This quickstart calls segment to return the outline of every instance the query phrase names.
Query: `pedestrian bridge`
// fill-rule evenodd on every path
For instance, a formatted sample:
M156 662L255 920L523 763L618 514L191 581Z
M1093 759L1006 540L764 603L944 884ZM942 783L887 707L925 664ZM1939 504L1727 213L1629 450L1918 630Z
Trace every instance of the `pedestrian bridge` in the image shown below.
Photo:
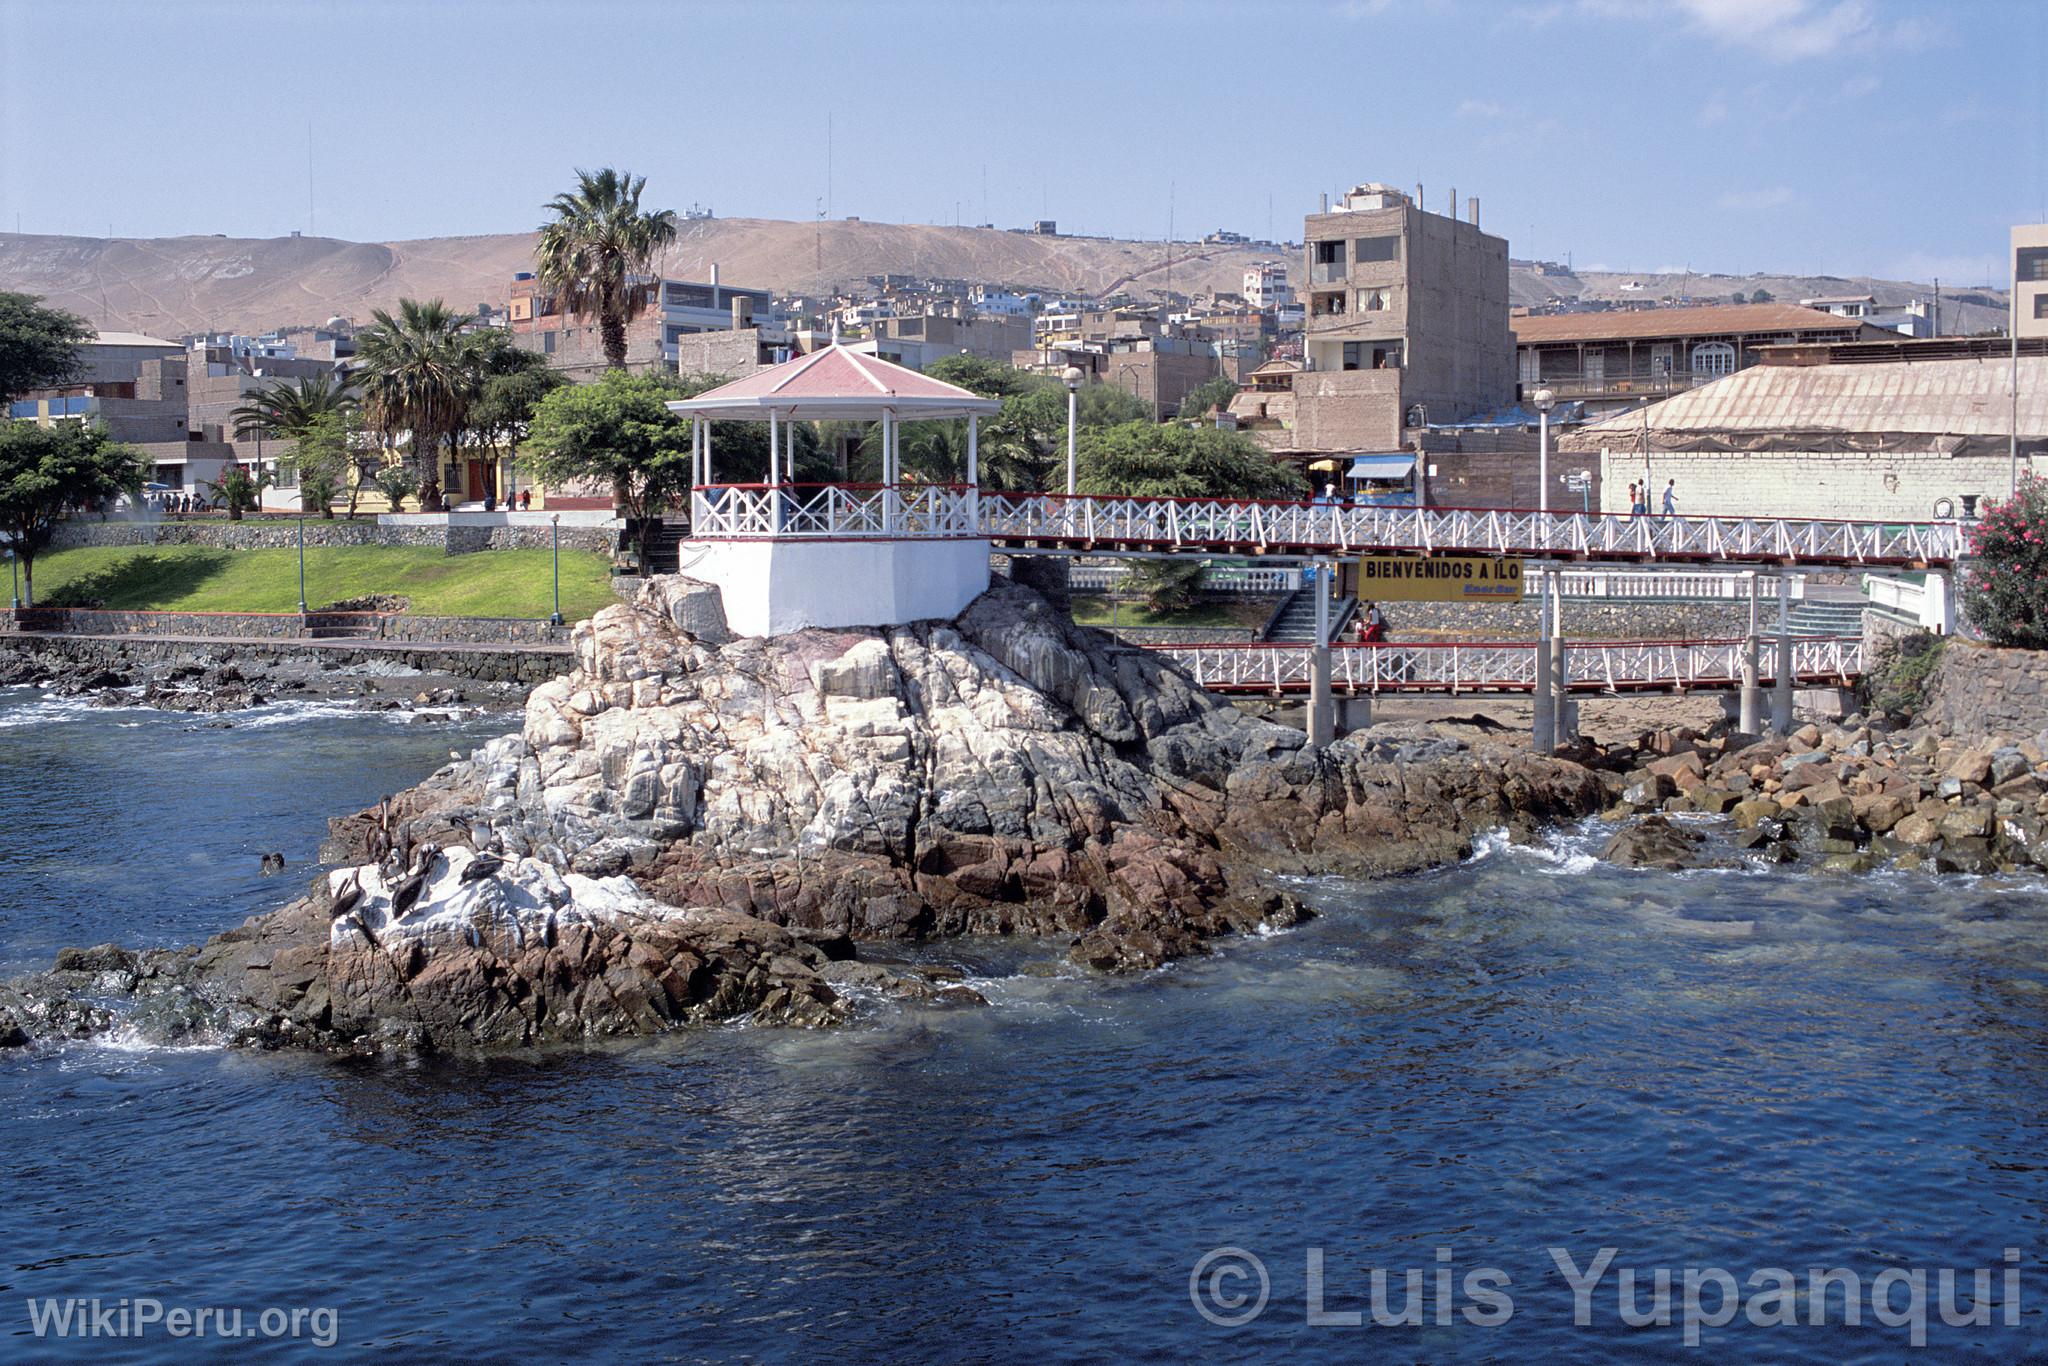
M1900 523L1764 517L1642 516L1516 510L1388 508L1325 502L1282 502L1201 498L1148 498L988 492L965 485L703 485L693 491L691 539L701 541L903 539L987 539L1007 549L1110 553L1329 556L1460 553L1600 562L1950 569L1964 548L1962 526L1957 522Z
M1336 694L1437 693L1534 693L1538 679L1538 643L1335 643L1331 645L1330 687ZM1728 691L1742 686L1744 639L1705 641L1573 641L1565 655L1568 692L1579 693ZM1313 646L1285 644L1229 643L1146 646L1173 661L1211 692L1241 695L1307 694L1311 689ZM1861 637L1810 637L1791 640L1791 669L1796 687L1848 686L1863 674L1864 643ZM1768 686L1776 683L1776 651L1761 650L1758 684Z

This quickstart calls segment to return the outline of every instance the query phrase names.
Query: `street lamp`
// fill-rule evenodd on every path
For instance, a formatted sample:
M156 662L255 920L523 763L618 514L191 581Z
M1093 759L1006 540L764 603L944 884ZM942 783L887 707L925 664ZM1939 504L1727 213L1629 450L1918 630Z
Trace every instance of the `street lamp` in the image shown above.
M302 618L308 613L305 586L305 559L304 516L303 511L296 522L298 571L298 611Z
M550 624L558 627L564 624L560 606L559 561L559 529L560 513L552 513L550 517L552 545L553 581L553 610L550 620Z
M1075 496L1077 489L1076 434L1078 389L1084 376L1080 367L1071 365L1065 369L1063 376L1068 392L1067 419L1067 469L1066 492L1069 497Z
M1539 512L1548 512L1548 458L1549 450L1548 427L1548 415L1555 402L1553 391L1540 387L1532 396L1532 401L1539 414L1539 485L1538 508Z

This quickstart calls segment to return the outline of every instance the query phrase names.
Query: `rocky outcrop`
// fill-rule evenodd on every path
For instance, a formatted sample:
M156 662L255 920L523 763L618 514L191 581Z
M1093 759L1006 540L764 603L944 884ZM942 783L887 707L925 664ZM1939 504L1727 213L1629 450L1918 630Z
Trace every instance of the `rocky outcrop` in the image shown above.
M1226 933L1295 922L1304 912L1270 874L1386 875L1458 858L1483 829L1589 814L1604 800L1600 781L1578 764L1407 731L1371 731L1322 750L1205 694L1158 656L1073 625L1031 590L1000 584L954 621L722 641L697 584L657 578L635 605L609 608L575 630L576 670L533 691L522 728L370 811L336 822L327 858L350 865L301 902L220 937L159 978L198 1002L227 1036L255 1042L350 1046L534 1043L641 1032L732 1016L814 1025L844 1017L847 993L870 989L922 1000L962 999L916 974L845 963L855 944L977 932L1055 936L1078 962L1108 971L1150 968Z

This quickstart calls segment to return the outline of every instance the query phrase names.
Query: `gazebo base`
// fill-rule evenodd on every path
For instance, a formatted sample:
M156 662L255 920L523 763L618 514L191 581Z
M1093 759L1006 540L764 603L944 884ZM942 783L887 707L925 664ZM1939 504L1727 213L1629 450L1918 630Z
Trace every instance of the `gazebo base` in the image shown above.
M884 626L955 617L990 586L990 544L986 539L862 539L838 540L685 541L680 548L680 570L689 577L718 586L728 626L736 635L773 636L809 627Z

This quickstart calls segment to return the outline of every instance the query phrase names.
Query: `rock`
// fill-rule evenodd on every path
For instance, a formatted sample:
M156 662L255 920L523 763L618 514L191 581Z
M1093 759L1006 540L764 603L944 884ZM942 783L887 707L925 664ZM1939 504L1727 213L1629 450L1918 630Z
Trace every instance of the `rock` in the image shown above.
M1820 868L1825 872L1860 874L1868 871L1875 866L1875 860L1868 854L1852 850L1833 852L1821 862Z
M1939 833L1943 839L1952 842L1963 839L1985 839L1991 834L1993 826L1993 813L1985 808L1973 806L1957 807L1943 817L1939 824Z
M1753 798L1736 803L1731 810L1733 822L1738 829L1748 829L1756 825L1760 819L1777 816L1782 808L1777 802L1768 798Z
M1975 874L1988 874L1998 871L1998 863L1987 841L1980 838L1945 839L1942 846L1932 857L1933 866L1940 872Z
M1856 821L1873 833L1885 833L1897 826L1912 810L1903 798L1891 794L1879 793L1855 797L1851 802Z
M1734 793L1721 788L1700 787L1690 793L1691 804L1699 811L1711 814L1724 814L1738 804L1738 796Z
M1990 756L1988 766L1988 783L1993 786L2008 783L2031 773L2033 763L2016 747L2005 747L1996 751ZM1973 780L1985 784L1986 779L1980 778Z
M1821 745L1822 733L1818 725L1808 724L1799 727L1791 733L1790 739L1805 750L1815 750Z
M1676 788L1672 780L1666 775L1649 775L1633 783L1622 792L1621 801L1628 806L1640 809L1658 808L1667 799L1675 795Z
M1916 811L1896 822L1891 832L1899 841L1907 845L1924 846L1933 844L1941 835L1937 820Z
M1962 752L1952 760L1943 771L1943 777L1963 783L1984 785L1992 772L1992 755L1979 751L1971 750Z
M1074 961L1110 971L1138 970L1196 952L1217 936L1297 923L1307 912L1271 879L1278 875L1401 873L1460 858L1483 830L1585 816L1604 801L1601 780L1586 768L1503 741L1449 739L1427 727L1376 726L1321 750L1202 691L1163 657L1073 625L1034 592L1001 583L954 620L721 641L677 625L678 591L656 579L633 605L612 606L572 630L573 672L533 690L520 733L489 742L413 789L334 825L322 858L343 865L304 899L213 939L159 981L137 977L138 995L185 990L226 1014L213 1023L230 1043L354 1050L522 1047L649 1032L727 1018L822 1026L852 1009L836 986L884 979L824 965L848 960L854 944L972 933L1043 935L1070 946ZM169 1003L163 1028L199 1028L183 1004Z
M1625 866L1676 870L1691 866L1697 848L1704 841L1701 834L1670 822L1660 815L1649 815L1613 833L1599 854L1603 860Z

